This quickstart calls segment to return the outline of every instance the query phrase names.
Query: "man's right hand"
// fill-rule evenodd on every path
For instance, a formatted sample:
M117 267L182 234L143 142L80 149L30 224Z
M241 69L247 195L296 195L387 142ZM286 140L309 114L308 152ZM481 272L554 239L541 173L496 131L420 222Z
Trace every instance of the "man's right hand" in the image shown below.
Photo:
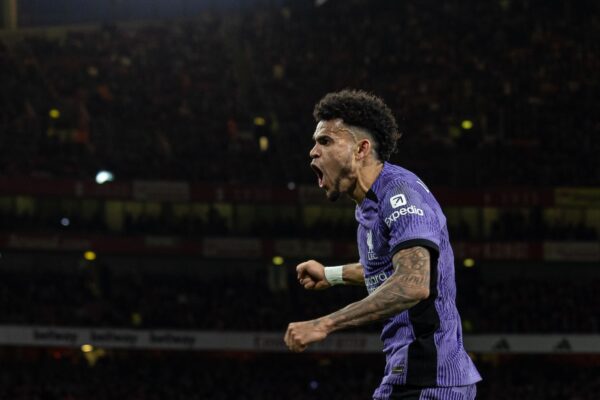
M297 276L300 284L307 290L322 290L331 287L331 284L326 280L324 272L324 266L320 263L314 260L310 260L299 264L296 268Z

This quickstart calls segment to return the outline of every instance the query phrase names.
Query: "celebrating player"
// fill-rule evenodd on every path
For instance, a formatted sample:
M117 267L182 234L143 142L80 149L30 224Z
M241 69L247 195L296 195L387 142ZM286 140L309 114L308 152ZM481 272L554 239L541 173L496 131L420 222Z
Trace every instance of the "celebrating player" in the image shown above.
M358 284L367 286L368 296L338 311L314 320L290 323L284 339L289 349L295 352L303 351L310 344L324 339L334 331L382 320L384 324L381 337L386 358L385 372L381 384L374 394L373 399L475 399L475 384L482 379L463 347L461 324L455 301L454 257L449 241L445 216L430 190L415 174L401 167L387 162L392 154L401 135L391 111L380 98L361 91L345 90L327 95L315 106L314 116L318 124L313 137L315 144L310 152L311 166L317 175L319 186L325 190L327 198L334 202L342 194L346 194L356 202L355 216L358 224L359 263L340 266L326 267L314 260L298 264L297 271L299 281L306 289L319 290L339 284Z

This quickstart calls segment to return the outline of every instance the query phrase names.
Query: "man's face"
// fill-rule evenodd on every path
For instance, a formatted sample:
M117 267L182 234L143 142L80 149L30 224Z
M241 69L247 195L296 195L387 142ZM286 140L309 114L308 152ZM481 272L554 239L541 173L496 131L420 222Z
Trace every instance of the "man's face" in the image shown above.
M313 138L315 144L309 153L312 160L311 166L317 175L319 187L326 189L326 195L329 200L334 201L338 199L341 193L350 193L356 185L356 175L354 172L354 151L356 142L348 127L340 120L333 120L329 121L320 121L317 126Z

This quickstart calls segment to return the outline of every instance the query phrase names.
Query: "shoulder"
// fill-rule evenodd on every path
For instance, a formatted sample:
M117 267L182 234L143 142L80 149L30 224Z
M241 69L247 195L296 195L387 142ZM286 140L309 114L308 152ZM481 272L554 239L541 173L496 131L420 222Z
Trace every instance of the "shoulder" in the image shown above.
M417 175L398 166L397 173L389 174L382 183L379 193L379 217L384 220L385 224L388 228L397 227L416 226L427 225L432 227L443 226L441 209L429 189Z
M428 197L432 197L430 191L420 178L412 172L399 166L390 165L383 179L379 196L384 203L382 208L390 207L395 208L409 203L409 201L420 203L427 200Z

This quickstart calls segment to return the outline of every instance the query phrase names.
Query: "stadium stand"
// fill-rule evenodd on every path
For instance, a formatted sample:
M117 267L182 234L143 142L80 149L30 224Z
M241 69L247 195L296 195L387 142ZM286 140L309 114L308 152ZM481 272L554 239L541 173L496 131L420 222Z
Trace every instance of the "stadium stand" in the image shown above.
M294 400L333 400L342 399L361 400L369 397L378 380L377 374L383 367L383 360L378 356L356 356L351 363L343 356L320 355L316 356L213 354L174 353L156 352L152 353L113 351L87 359L80 354L61 349L50 349L43 351L16 348L2 351L5 366L0 373L0 396L17 400L35 398L65 400L83 398L97 400L120 398L167 399L212 399L216 400L284 398ZM574 360L558 356L544 356L542 364L538 358L493 357L487 360L478 360L483 375L490 382L478 388L478 398L491 400L512 399L553 400L593 400L600 384L598 374L588 366L598 362L594 357L579 357Z
M600 329L598 316L600 208L598 197L600 138L599 106L600 20L597 2L502 1L473 3L455 0L327 1L318 8L308 1L257 1L261 6L214 9L178 20L0 32L0 258L0 338L9 327L168 329L214 333L284 332L288 322L319 316L364 296L364 289L351 287L310 294L297 287L292 268L309 247L335 265L355 258L353 208L349 202L336 207L325 203L307 163L313 129L312 106L325 92L355 86L381 94L399 117L404 134L394 161L417 172L443 201L456 257L459 307L465 335L513 337L582 336L597 340ZM0 398L61 400L90 399L366 399L372 394L384 364L380 354L291 354L249 351L145 350L9 345L0 345ZM520 354L501 341L491 350L472 355L485 380L478 387L480 399L592 400L600 389L598 356L558 345L545 354ZM96 185L92 180L101 168L114 172L114 183ZM279 267L272 264L282 242L291 248ZM369 335L379 328L375 325L358 331ZM93 260L81 257L94 249Z
M577 7L554 2L468 4L446 0L442 8L432 1L375 2L354 1L351 8L332 1L318 8L276 4L250 10L237 19L217 12L189 22L125 28L112 26L77 32L65 31L63 37L26 36L4 40L0 48L2 72L2 134L0 145L3 174L84 177L93 177L99 167L110 167L122 179L143 178L200 181L270 183L313 182L313 174L305 167L313 124L310 118L312 104L325 92L350 86L373 90L386 99L403 121L404 137L396 160L417 171L431 184L465 186L521 184L542 186L595 184L600 173L594 156L599 150L596 102L591 101L599 86L596 76L598 18L579 18L597 10L592 1L579 2ZM258 136L270 138L269 151L259 151Z

